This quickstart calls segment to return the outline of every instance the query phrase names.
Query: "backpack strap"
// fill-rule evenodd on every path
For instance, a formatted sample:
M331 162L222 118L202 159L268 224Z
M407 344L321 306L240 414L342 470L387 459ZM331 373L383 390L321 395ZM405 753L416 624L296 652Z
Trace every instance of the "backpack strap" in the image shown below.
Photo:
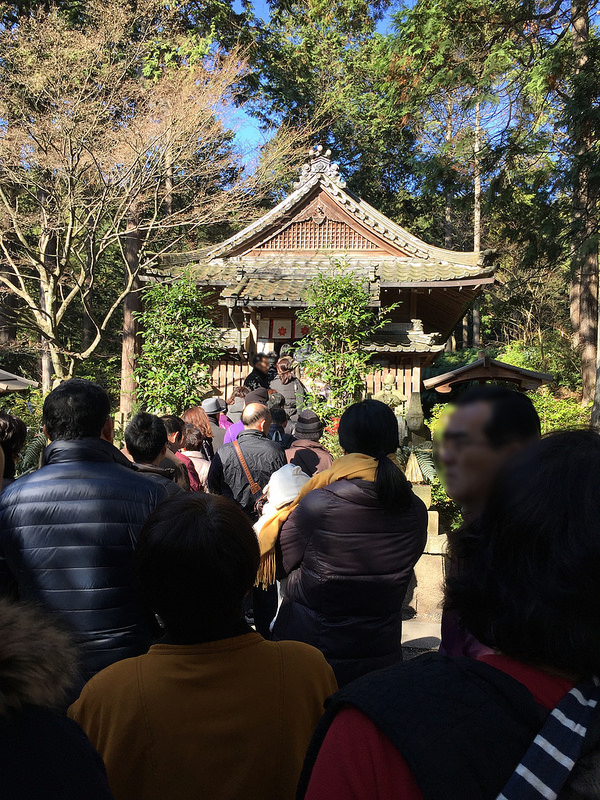
M250 489L254 499L257 500L262 495L263 491L261 487L254 479L249 469L238 442L234 439L233 444L235 452L247 478L249 483Z

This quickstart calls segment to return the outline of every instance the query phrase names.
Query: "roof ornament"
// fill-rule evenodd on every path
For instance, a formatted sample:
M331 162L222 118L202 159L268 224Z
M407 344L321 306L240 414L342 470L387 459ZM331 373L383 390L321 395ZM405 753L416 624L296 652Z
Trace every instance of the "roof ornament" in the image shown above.
M339 173L339 165L335 162L331 162L330 157L332 152L328 149L323 152L323 146L319 144L310 148L309 153L310 163L306 163L302 166L299 179L294 185L295 189L299 188L309 181L315 174L323 174L341 188L345 187L345 182L341 177Z

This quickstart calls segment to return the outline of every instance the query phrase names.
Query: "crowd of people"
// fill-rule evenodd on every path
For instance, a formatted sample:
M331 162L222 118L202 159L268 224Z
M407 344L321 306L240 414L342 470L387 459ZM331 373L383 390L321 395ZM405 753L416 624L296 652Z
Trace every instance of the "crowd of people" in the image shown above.
M427 543L428 514L398 465L398 419L388 406L371 398L349 406L338 423L341 457L334 459L322 444L323 422L306 405L306 392L288 356L274 363L259 353L245 383L224 400L213 396L179 416L138 413L130 419L117 449L108 394L96 383L74 378L59 385L44 400L43 428L48 441L39 470L14 478L28 429L20 419L0 413L0 758L3 798L154 800L237 799L514 800L600 798L600 546L595 466L600 466L600 435L592 430L563 432L541 438L538 415L526 395L500 387L479 387L462 394L445 428L439 454L449 494L462 506L464 525L450 537L440 651L402 662L402 605L413 570Z

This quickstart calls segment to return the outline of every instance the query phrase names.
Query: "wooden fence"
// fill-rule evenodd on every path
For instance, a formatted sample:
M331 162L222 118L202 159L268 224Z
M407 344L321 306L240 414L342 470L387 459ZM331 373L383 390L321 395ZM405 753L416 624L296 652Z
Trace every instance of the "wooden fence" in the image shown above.
M413 381L420 381L420 370L411 366L400 364L376 369L366 377L368 395L372 395L382 390L385 377L390 373L395 377L397 390L402 392L408 397L412 392ZM239 361L222 360L213 367L212 380L213 386L219 390L220 396L227 398L235 387L243 384L244 380L251 370L251 365Z

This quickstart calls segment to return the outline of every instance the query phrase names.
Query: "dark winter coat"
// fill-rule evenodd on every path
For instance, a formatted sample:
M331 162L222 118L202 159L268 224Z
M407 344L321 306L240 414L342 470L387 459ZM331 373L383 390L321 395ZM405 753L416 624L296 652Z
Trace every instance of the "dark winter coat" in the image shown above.
M265 374L254 368L253 368L244 381L244 385L253 391L259 388L263 388L268 391L270 386L271 380L268 374Z
M256 517L254 510L255 499L251 493L249 483L234 448L234 444L230 443L223 446L215 456L211 464L208 479L209 491L231 497L252 517ZM270 478L271 474L286 464L285 452L280 445L264 437L260 431L253 429L246 429L238 435L237 440L252 477L264 490Z
M151 642L150 619L137 600L132 573L132 554L137 534L150 512L167 497L166 488L136 472L131 463L109 443L96 437L70 441L54 441L45 451L43 468L21 478L0 495L0 594L37 601L49 609L59 612L80 647L83 681L115 661L146 652Z
M208 415L208 417L212 435L212 445L213 453L216 453L223 445L226 431L218 425L218 415Z
M36 608L2 599L0 603L0 784L0 797L4 800L110 800L112 796L102 761L79 726L55 710L65 706L65 697L76 669L74 661L76 654L65 634L54 627L50 619Z
M167 449L165 456L158 466L162 469L171 469L175 471L174 480L183 490L190 491L190 483L187 469L184 463L178 459L176 455L171 451Z
M414 496L411 508L407 512L387 513L382 509L372 482L341 480L307 494L283 525L280 538L284 569L289 574L285 597L276 620L273 632L276 638L303 641L319 648L333 668L340 686L368 672L391 665L401 660L402 605L413 567L424 550L427 532L427 511L421 500Z
M286 457L288 462L298 466L308 475L312 477L315 473L324 471L332 466L333 462L333 457L324 447L317 442L307 439L296 439L286 450Z
M270 384L270 389L281 394L285 399L285 404L284 408L289 418L292 422L296 422L299 413L303 410L306 391L305 387L299 379L292 377L290 381L285 384L280 377L276 377Z
M164 487L169 498L174 497L182 497L186 492L175 482L175 469L165 469L152 465L135 463L135 467L139 473Z

